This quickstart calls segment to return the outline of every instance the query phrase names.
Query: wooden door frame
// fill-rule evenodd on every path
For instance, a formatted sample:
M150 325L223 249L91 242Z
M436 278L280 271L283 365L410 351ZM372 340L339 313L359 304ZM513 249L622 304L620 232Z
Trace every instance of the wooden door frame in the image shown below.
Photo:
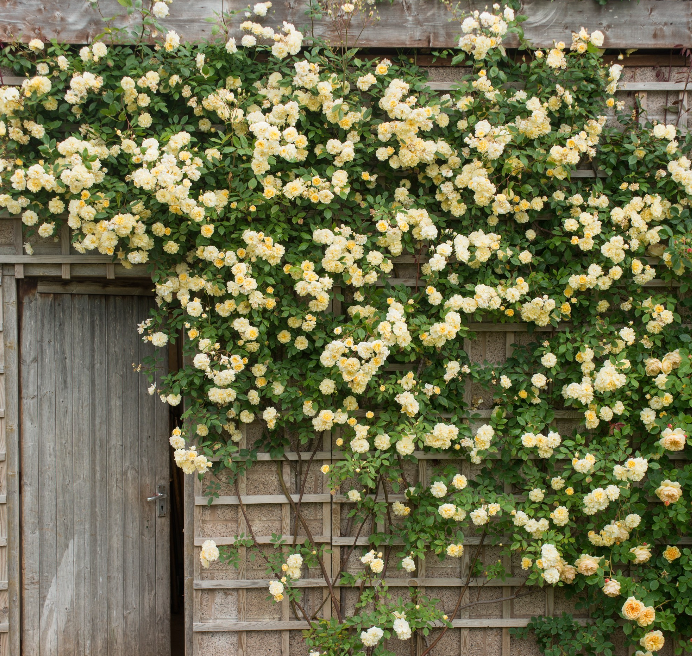
M0 529L7 537L5 550L6 556L8 623L0 627L8 636L3 642L1 656L20 655L21 627L21 619L20 538L20 513L19 490L20 485L19 428L19 387L17 282L15 276L2 272L0 276L0 284L2 291L2 349L4 357L4 367L0 376L0 392L5 399L5 411L0 423L4 433L6 454L4 473L5 480L0 483L6 491L6 511L3 524Z

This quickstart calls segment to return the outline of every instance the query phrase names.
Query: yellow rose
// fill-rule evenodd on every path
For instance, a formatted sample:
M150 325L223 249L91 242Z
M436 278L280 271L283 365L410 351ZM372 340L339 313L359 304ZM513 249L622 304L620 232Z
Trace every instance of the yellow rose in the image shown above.
M649 651L659 651L663 647L665 640L661 631L656 630L646 634L642 637L640 641L640 645Z
M663 557L670 562L674 561L682 555L678 547L674 546L668 546L663 553Z
M661 373L662 365L661 361L655 358L650 358L645 361L645 370L647 375L651 376L655 376Z
M666 506L679 500L682 495L682 491L680 483L668 480L664 480L657 489L655 493Z
M629 597L624 604L622 608L622 613L626 619L633 620L637 620L643 612L645 608L644 604L640 601L633 597Z
M640 615L637 619L638 626L644 627L648 626L654 622L656 614L654 607L645 607Z
M601 557L595 557L584 554L575 562L575 566L580 574L587 576L594 574L598 569Z

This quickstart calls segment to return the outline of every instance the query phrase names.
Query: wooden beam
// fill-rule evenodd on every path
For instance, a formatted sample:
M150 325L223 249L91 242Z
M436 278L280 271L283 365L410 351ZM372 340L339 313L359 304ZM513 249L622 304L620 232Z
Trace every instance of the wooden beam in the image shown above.
M378 279L374 286L381 287L388 285L395 286L417 287L422 288L426 285L425 280L413 278L407 278L392 277L388 278ZM680 281L666 281L659 279L654 279L644 284L647 287L680 287Z
M668 81L654 82L620 81L617 92L643 92L647 91L664 92L677 92L692 91L692 83ZM459 84L454 81L438 81L430 80L426 86L435 91L446 92L453 90ZM8 76L4 78L4 84L10 86L20 86L25 78L12 76ZM658 59L658 66L668 61L662 57ZM3 214L0 218L7 218L10 216ZM429 66L436 66L436 64L432 64Z
M309 628L308 622L296 620L282 621L269 621L241 622L230 620L214 620L216 621L194 623L193 632L231 632L264 631L299 630L304 630ZM455 619L451 621L452 628L487 628L526 627L532 618L516 618L504 619L484 618L482 619ZM575 622L581 625L593 624L593 620L586 618L575 618ZM435 623L431 625L440 628L445 625L441 623Z
M60 242L61 250L61 254L68 257L70 254L71 234L69 225L65 222L61 228ZM62 266L61 275L63 279L70 279L71 275L71 265L68 263L63 263Z
M692 83L676 82L669 81L663 82L626 82L620 81L617 91L620 92L655 91L659 92L672 91L692 91ZM442 92L453 90L457 84L453 81L431 81L427 84L431 89Z
M46 281L40 281L36 284L38 293L55 294L77 294L100 295L137 296L155 296L155 292L152 289L135 285L134 286L114 285L92 282L77 282L65 283Z
M657 54L633 54L620 58L620 54L603 54L603 61L608 64L618 64L628 68L635 67L659 67L663 66L682 67L687 67L687 59L682 55L665 52ZM452 67L453 57L441 57L425 53L421 50L413 54L415 63L421 67ZM358 54L363 60L379 59L382 55L365 51Z
M105 255L83 255L79 254L75 255L71 254L65 255L61 254L51 255L28 255L27 254L0 254L0 264L93 264L104 264L113 263L113 257Z
M459 587L466 584L466 579L452 577L448 578L428 578L386 577L383 582L389 587L419 587L423 586L438 587ZM267 588L272 579L243 579L241 580L198 580L194 582L195 589L203 590L226 589L260 589ZM468 584L471 587L483 587L518 586L525 582L525 578L507 578L503 581L499 579L488 579L481 576L470 580ZM328 586L323 578L302 579L292 582L291 586L301 588L323 588ZM333 587L352 588L348 585L341 586L339 582L334 582Z
M274 457L270 453L264 452L255 453L253 458L260 462L285 460L292 461L300 460L305 462L311 459L315 461L342 460L346 458L346 453L338 451L331 452L320 451L316 452L286 452L282 455ZM436 452L414 451L412 455L419 460L464 460L467 455L455 451L451 452ZM682 452L676 453L670 452L666 454L670 460L679 461L686 461L690 458ZM521 460L543 460L536 454L529 454ZM486 459L500 459L500 454L487 454ZM246 461L248 457L234 456L233 461ZM557 460L571 460L571 457L559 458ZM218 460L216 457L211 460Z

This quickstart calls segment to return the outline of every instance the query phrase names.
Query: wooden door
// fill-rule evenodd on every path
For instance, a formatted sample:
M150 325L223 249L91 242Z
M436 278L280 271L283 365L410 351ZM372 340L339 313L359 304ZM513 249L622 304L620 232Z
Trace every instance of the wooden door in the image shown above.
M133 368L155 349L143 343L135 327L146 318L154 300L150 297L79 293L79 285L71 284L72 293L41 293L41 284L24 282L19 290L20 390L22 609L22 656L161 656L170 654L169 512L161 516L157 501L146 501L162 485L168 488L168 406L147 393L147 377Z

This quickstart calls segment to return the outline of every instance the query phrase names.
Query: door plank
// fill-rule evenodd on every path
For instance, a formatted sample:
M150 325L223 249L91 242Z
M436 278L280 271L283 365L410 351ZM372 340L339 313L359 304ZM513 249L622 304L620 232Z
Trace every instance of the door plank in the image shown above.
M22 606L23 644L25 655L35 656L39 655L39 524L38 517L39 493L38 485L39 479L38 370L38 341L37 336L39 328L37 306L37 297L35 291L29 291L24 298L20 352L21 372L21 394L22 442L21 451L23 476L22 481L22 493L25 510L22 519L22 540L24 551L22 562L23 587Z
M57 656L57 650L57 556L56 497L57 493L55 461L56 457L56 442L55 419L56 401L55 397L56 381L55 345L56 335L55 309L53 296L37 295L38 314L38 332L29 336L38 342L38 401L39 469L38 473L39 495L38 511L40 531L39 566L39 585L40 609L39 624L40 638L39 653L43 656Z
M108 436L107 449L108 478L107 509L109 526L107 575L108 589L108 656L122 656L124 652L124 583L122 570L123 558L124 512L123 485L123 414L122 399L124 387L124 369L119 340L120 332L119 322L124 310L124 301L122 297L106 298L106 338L107 376L109 392L107 397L108 419L107 432Z
M138 504L141 510L140 551L139 567L140 573L139 581L140 591L139 607L141 632L139 641L143 653L155 654L156 630L146 630L153 628L156 620L156 576L156 537L157 503L145 501L147 497L156 494L157 483L153 459L156 448L155 440L154 408L151 403L141 403L138 414L139 424L140 450L139 457L141 482L140 489L142 495ZM134 364L139 365L145 357L153 355L153 348L150 343L144 344L140 337L137 341L137 350ZM148 304L145 299L135 298L132 303L136 306L136 322L140 323L148 318ZM147 380L143 373L138 373L135 382L139 400L143 391L146 395ZM134 324L128 329L136 336Z
M74 549L73 464L71 384L70 380L73 344L72 337L72 298L65 296L55 297L55 331L63 338L55 341L56 395L56 444L57 448L56 461L56 505L57 549L56 553L57 579L57 641L59 654L68 654L74 651L74 617L73 612L74 590Z
M157 656L169 656L171 647L170 624L171 596L170 545L171 499L172 494L169 469L169 406L154 396L155 410L155 429L154 438L157 449L154 458L156 465L156 481L166 482L166 489L169 496L168 503L168 511L165 517L156 519L156 631L157 639L155 652ZM157 372L157 381L168 372L168 356L167 349L161 349L163 360L160 373Z
M94 563L90 585L93 608L91 632L93 653L107 655L108 634L106 630L108 618L108 535L111 528L107 510L109 480L107 456L108 442L107 427L108 423L107 400L110 392L107 373L106 322L106 299L102 296L91 296L90 301L90 308L93 318L92 342L93 346L93 364L91 384L95 401L92 405L90 433L92 437L94 458L91 469L93 473L93 500L92 539Z
M154 395L154 416L155 424L154 443L156 447L154 456L156 481L165 484L168 497L167 513L165 517L157 518L156 531L156 606L155 610L156 632L156 656L169 656L171 648L171 579L172 575L170 557L171 535L170 531L171 519L172 487L170 478L169 444L168 439L170 435L169 416L169 406ZM168 373L169 363L169 348L155 349L158 358L155 381L160 384L163 376ZM152 300L147 298L147 312L153 305Z
M123 488L124 526L123 531L124 631L124 655L135 654L140 637L139 632L139 585L140 577L139 562L140 558L139 539L141 532L140 520L143 491L140 487L140 444L141 438L138 434L138 373L132 369L137 356L137 340L135 307L133 303L125 303L123 312L118 320L120 331L119 341L121 352L120 365L123 370L123 392L122 396L123 412Z
M73 343L74 347L72 365L73 445L74 481L74 588L75 654L91 654L90 635L87 629L91 624L91 599L88 598L91 567L91 554L89 529L91 509L91 441L89 437L90 423L91 391L90 381L92 364L91 325L87 296L77 295L72 297L73 311Z

